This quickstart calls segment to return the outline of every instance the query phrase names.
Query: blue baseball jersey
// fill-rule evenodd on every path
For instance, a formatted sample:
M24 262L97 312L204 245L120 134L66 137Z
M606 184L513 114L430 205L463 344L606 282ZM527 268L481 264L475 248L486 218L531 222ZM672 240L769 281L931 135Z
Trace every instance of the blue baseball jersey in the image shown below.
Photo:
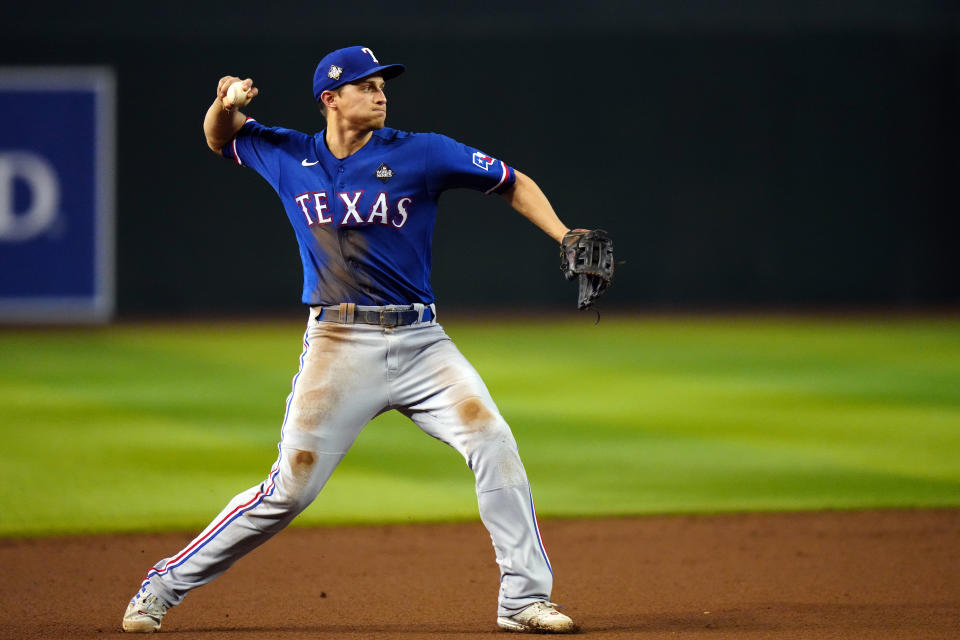
M462 187L498 194L515 183L515 172L503 162L441 134L405 132L387 128L374 131L366 145L347 158L337 159L327 148L323 131L310 135L286 128L264 126L249 118L230 144L223 148L222 155L256 171L272 185L282 202L298 242L304 273L302 302L309 305L332 305L348 302L364 305L404 305L418 302L430 305L435 299L430 284L433 233L438 199L444 190Z

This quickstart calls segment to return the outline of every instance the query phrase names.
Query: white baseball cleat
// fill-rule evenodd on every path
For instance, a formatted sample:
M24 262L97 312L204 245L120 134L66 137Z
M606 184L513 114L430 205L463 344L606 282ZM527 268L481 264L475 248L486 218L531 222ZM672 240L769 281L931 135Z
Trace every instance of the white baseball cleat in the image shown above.
M170 607L163 600L152 594L146 593L142 595L138 593L131 601L127 607L122 622L122 627L125 632L149 633L160 630L162 618Z
M500 629L508 631L525 632L570 633L575 632L577 628L572 619L556 610L557 604L548 602L537 602L509 617L497 617L497 624Z

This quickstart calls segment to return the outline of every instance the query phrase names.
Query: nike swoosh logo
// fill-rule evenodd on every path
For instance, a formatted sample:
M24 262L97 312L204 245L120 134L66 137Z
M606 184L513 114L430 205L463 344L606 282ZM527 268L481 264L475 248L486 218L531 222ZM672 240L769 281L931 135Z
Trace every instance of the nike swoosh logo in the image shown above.
M303 167L308 167L316 165L319 161L308 162L308 160L307 159L303 159L301 163Z

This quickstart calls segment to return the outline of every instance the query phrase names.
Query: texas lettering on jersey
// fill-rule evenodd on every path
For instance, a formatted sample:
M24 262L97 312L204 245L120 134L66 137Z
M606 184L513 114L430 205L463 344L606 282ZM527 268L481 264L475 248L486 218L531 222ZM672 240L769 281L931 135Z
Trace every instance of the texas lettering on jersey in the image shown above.
M488 193L500 193L514 185L515 174L509 166L490 155L439 134L406 132L385 128L375 131L365 146L346 158L337 158L327 149L323 131L312 135L280 127L266 127L250 118L223 151L223 155L258 172L278 193L299 245L304 275L302 302L311 305L351 302L361 305L400 305L435 302L430 282L432 242L438 199L446 189L468 188Z
M381 190L374 200L368 206L362 200L365 191L355 191L351 193L336 193L337 198L332 209L328 201L327 191L302 193L294 198L305 217L308 227L320 225L352 226L376 224L402 229L408 219L408 210L413 201L413 197L407 196L391 199L387 192Z

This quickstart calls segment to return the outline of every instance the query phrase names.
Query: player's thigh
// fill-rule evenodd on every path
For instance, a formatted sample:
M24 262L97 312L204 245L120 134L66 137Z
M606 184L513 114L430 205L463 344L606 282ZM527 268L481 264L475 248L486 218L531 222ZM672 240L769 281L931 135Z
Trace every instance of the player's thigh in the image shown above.
M288 399L283 428L283 446L329 453L342 453L348 450L364 425L387 406L383 364L384 350L376 332L354 327L327 323L317 323L307 332L300 370L294 380L293 389Z
M512 434L479 373L448 338L435 341L419 352L417 370L408 389L408 401L403 411L428 434L450 444L467 457L472 450L486 443L497 442L512 448L516 447Z

